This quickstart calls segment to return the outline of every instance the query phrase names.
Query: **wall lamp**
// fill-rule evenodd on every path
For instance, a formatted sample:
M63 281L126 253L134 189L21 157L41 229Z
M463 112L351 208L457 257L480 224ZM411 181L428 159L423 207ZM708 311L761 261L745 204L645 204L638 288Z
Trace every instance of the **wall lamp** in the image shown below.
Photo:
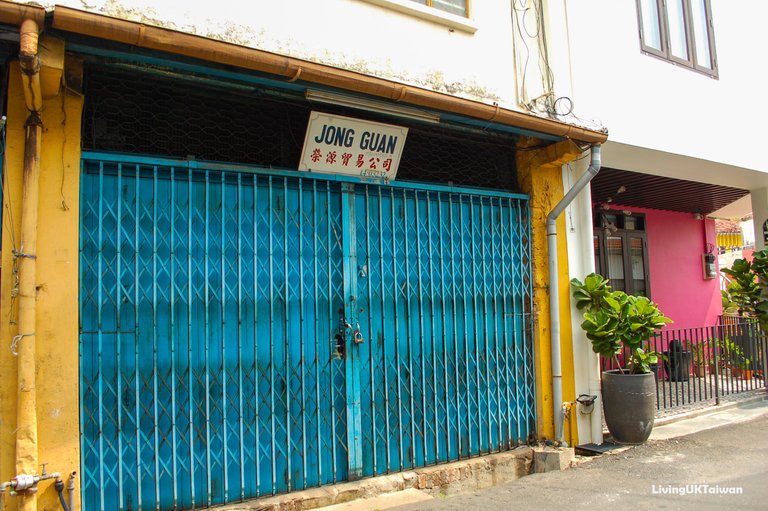
M309 89L308 89L305 92L305 97L308 101L345 107L393 116L401 117L423 122L434 123L440 123L440 115L438 114L417 109L375 100L348 95Z

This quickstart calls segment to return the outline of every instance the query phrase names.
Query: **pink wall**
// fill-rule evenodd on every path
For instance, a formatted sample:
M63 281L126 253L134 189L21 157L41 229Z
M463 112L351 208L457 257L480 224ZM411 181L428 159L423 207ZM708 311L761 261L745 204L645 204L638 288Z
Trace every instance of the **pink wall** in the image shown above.
M692 214L630 207L615 206L616 209L625 209L646 215L646 227L649 258L649 266L651 297L654 302L658 303L662 312L675 321L667 328L674 329L716 325L722 310L719 279L703 280L702 257L705 241L715 245L715 228L713 219L696 220Z

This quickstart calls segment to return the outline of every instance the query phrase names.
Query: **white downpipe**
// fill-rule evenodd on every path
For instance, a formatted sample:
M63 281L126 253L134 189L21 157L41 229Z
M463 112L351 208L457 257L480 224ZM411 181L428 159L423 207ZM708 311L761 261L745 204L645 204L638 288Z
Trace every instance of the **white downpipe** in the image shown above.
M559 309L559 291L557 249L557 233L556 220L563 211L574 199L582 189L586 187L599 170L601 163L600 145L593 145L591 149L591 163L587 170L551 211L547 217L547 238L549 275L551 355L553 396L553 404L555 427L555 438L560 444L564 444L564 423L562 387L561 348L561 325Z

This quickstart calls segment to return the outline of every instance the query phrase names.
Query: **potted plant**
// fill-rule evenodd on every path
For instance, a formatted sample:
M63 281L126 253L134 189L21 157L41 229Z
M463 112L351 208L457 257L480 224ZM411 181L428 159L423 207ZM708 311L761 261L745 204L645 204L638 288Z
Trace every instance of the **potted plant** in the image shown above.
M665 368L668 380L678 382L684 382L689 381L691 360L691 350L686 350L682 341L675 339L668 341L668 349L664 352Z
M705 377L707 373L707 365L712 363L712 356L711 339L705 339L693 345L693 363L695 375L698 377Z
M612 358L618 362L617 355L624 350L626 367L602 372L602 391L605 420L611 434L616 441L627 444L638 444L647 440L653 427L656 404L656 382L651 370L651 365L657 363L660 354L649 349L648 342L651 336L671 320L662 314L657 305L646 297L629 295L621 291L612 291L606 278L593 273L587 276L583 283L576 278L571 281L575 302L578 309L584 311L581 327L592 344L593 351L605 358Z
M752 375L752 371L747 370L751 367L751 360L745 354L741 346L738 345L729 338L725 338L721 343L721 355L723 359L723 365L729 367L734 377L742 377L746 379L751 379Z

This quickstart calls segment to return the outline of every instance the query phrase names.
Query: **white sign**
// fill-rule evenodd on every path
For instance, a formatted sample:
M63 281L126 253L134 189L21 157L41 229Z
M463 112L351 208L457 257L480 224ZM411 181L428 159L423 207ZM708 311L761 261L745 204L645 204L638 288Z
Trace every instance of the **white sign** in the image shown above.
M350 175L389 180L394 180L398 167L407 134L408 128L316 112L311 112L299 166L299 170Z

